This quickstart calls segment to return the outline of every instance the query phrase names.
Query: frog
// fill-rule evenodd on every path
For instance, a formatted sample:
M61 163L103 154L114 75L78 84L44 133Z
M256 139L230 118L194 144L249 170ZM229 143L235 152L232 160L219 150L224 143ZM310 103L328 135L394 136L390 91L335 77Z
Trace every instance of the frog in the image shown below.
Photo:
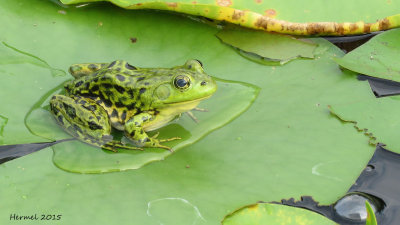
M50 111L56 121L64 130L75 138L88 144L118 153L118 149L141 150L145 148L160 148L170 150L172 149L162 143L180 139L180 137L172 137L164 139L157 139L159 132L150 137L147 132L159 129L180 116L184 113L196 108L200 102L211 97L217 91L217 85L214 79L204 71L203 65L199 60L189 59L182 65L169 68L142 68L134 66L123 60L116 60L110 63L83 63L70 65L69 72L75 78L63 84L65 93L54 94L50 100ZM125 136L134 145L129 145L113 139L112 130L123 131Z

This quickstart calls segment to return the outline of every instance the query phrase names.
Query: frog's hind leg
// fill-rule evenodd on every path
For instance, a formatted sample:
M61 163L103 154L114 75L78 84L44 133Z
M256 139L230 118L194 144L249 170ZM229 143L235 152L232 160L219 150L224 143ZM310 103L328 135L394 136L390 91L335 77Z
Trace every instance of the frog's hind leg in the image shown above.
M86 143L116 152L116 148L133 149L137 150L141 148L125 146L121 143L112 139L114 138L110 135L111 131L111 126L107 112L92 99L76 96L54 95L50 101L50 108L56 120L60 125L65 130L74 137Z
M104 68L109 65L106 63L84 63L82 64L74 64L70 66L69 70L70 74L76 78L79 78L88 75L92 74L97 71Z

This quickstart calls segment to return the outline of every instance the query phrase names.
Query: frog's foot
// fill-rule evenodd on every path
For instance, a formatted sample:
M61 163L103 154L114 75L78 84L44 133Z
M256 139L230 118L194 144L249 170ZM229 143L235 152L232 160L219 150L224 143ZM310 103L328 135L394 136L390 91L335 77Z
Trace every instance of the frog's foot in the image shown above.
M186 113L194 122L199 123L199 121L195 115L194 115L192 111L197 111L202 112L208 112L208 110L207 109L197 108L198 107L191 109L193 110L191 111L187 111Z
M175 140L178 140L182 138L178 137L174 137L166 139L155 139L158 137L159 133L158 131L155 135L150 138L149 139L145 144L146 147L153 147L166 149L172 152L172 151L171 147L163 145L162 145L159 143L167 142Z
M109 150L114 152L118 152L118 148L126 150L138 150L143 151L144 149L139 147L131 146L129 146L125 145L118 141L113 141L115 140L108 142L101 146L104 149Z
M209 111L206 109L196 107L196 108L191 109L194 111L207 112Z

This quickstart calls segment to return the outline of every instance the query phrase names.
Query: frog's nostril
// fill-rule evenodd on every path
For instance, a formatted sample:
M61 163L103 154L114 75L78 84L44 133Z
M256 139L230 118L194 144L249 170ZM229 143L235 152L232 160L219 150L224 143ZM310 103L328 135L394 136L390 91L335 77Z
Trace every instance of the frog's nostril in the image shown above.
M201 84L201 86L204 86L208 83L206 81L202 81Z

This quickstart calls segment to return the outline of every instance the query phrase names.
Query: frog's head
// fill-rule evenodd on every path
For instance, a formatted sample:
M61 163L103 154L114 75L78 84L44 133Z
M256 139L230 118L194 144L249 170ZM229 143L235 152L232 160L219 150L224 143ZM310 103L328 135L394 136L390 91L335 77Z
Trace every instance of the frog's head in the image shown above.
M179 66L172 68L167 71L168 75L167 81L162 83L154 89L151 106L154 108L161 108L173 106L182 106L182 111L185 111L185 105L188 111L189 110L197 105L200 101L210 97L217 89L216 82L208 75L203 71L202 63L198 60L188 60L183 66Z

